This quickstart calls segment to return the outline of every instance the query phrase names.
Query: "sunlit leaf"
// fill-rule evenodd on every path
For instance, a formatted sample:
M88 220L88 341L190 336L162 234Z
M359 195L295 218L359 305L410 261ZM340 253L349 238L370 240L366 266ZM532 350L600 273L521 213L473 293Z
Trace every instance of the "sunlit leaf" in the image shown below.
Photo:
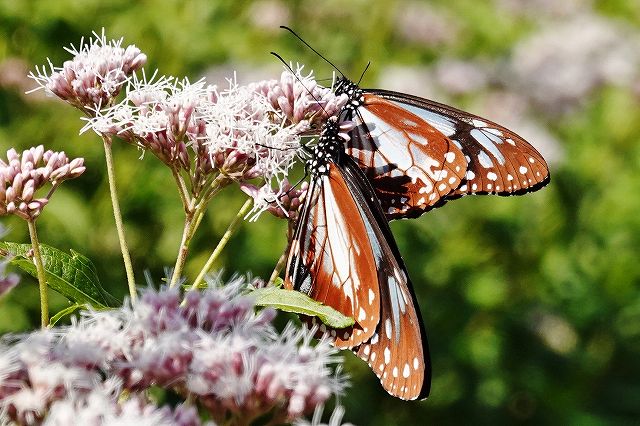
M288 290L275 287L267 287L254 290L251 294L255 297L255 301L256 305L273 307L283 311L310 316L315 316L328 326L334 328L345 328L355 324L352 318L345 316L336 310L317 301L298 291Z

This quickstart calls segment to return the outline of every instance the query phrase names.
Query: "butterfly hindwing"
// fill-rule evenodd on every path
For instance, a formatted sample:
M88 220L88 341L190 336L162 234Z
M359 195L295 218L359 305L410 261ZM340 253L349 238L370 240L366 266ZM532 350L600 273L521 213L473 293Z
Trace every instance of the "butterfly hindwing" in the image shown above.
M404 264L380 204L376 202L374 190L354 161L345 156L341 163L351 192L357 199L360 213L368 224L369 237L376 256L376 262L381 295L380 320L372 337L355 351L359 357L366 361L379 378L383 386L391 395L408 400L427 398L429 393L431 380L431 365L426 334L416 298Z

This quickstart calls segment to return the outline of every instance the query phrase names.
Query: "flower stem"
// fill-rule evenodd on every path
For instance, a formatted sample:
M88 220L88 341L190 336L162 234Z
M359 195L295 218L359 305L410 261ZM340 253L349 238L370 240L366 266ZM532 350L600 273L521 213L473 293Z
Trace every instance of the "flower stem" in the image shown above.
M196 198L190 198L185 191L186 187L180 187L181 183L184 185L184 181L180 180L180 174L174 171L174 175L178 183L186 214L181 244L173 271L170 283L170 288L175 286L178 282L181 276L186 260L190 243L203 218L210 200L216 193L226 185L227 178L220 175L207 185L208 190L199 196L200 201L194 206L197 200Z
M185 223L180 247L175 265L174 265L172 277L170 283L170 288L174 287L178 282L181 276L186 260L190 243L199 225L204 214L204 209L196 209L196 211L192 213L188 213L185 219Z
M111 136L103 135L104 148L111 199L115 222L121 250L124 263L131 300L135 301L137 296L136 292L135 281L131 259L125 237L121 212L117 195L115 180L115 176L112 153L111 146Z
M268 281L267 286L272 286L279 275L288 257L289 251L290 251L291 243L289 242L287 246L281 255Z
M171 167L172 173L176 182L178 189L179 194L183 205L184 210L188 213L189 206L191 201L184 180L181 175L178 169L174 167Z
M41 326L44 328L48 326L49 322L48 296L45 272L39 245L39 242L36 230L35 219L29 219L27 221L34 254L34 260L36 267L37 275L39 284L41 311Z
M296 221L288 220L287 239L288 243L285 249L281 255L271 275L267 284L268 286L272 286L277 278L285 263L288 258L291 247L296 225Z
M249 198L240 209L228 227L225 233L212 253L192 285L191 290L198 288L199 284L203 280L205 275L210 269L230 239L231 236L238 226L240 222L250 209L254 199Z

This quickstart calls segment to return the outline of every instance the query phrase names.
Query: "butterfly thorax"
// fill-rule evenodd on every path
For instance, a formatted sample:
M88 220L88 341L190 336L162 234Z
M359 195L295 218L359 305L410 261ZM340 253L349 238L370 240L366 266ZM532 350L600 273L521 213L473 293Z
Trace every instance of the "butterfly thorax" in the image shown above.
M309 164L309 170L313 176L320 176L328 174L328 165L330 162L337 163L344 150L344 141L340 134L340 128L336 117L331 117L324 125L317 143L314 147L311 156L312 158Z
M336 83L335 94L338 95L346 94L348 97L348 101L343 108L342 115L346 115L347 118L352 117L355 110L364 104L364 94L362 89L355 83L344 77L340 77Z

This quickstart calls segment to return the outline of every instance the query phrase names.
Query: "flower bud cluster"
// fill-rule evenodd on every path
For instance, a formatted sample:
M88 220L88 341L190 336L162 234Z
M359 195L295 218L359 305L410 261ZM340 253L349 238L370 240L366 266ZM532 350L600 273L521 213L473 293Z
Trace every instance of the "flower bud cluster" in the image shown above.
M286 118L287 124L294 124L297 134L316 134L320 132L323 123L330 117L336 115L348 100L348 96L344 94L336 97L331 89L319 86L315 80L312 73L302 75L303 66L298 66L295 74L287 70L282 73L279 80L271 80L250 84L251 89L267 98L273 108Z
M86 44L82 39L78 48L72 47L65 49L74 56L72 60L64 62L63 67L56 67L49 61L49 71L44 67L36 69L36 73L31 73L29 77L37 81L38 87L34 90L43 89L48 93L58 97L85 112L89 112L97 107L111 104L130 75L146 63L146 55L133 45L122 48L122 39L108 41L103 30L101 35L95 34Z
M53 424L62 424L69 419L92 419L94 414L107 418L121 418L133 421L143 415L156 416L160 425L167 419L180 417L185 421L171 424L198 425L197 417L184 408L180 412L154 407L145 395L150 386L159 386L189 397L206 409L214 420L243 425L256 416L269 414L275 418L291 421L311 412L333 395L342 393L346 378L331 373L330 365L338 361L336 349L323 340L312 346L313 332L286 327L280 336L272 324L276 312L268 308L256 313L252 296L243 294L248 285L243 279L237 279L222 287L212 284L212 288L202 292L194 291L187 294L183 304L178 290L146 290L135 305L107 311L87 312L70 326L37 331L0 346L0 416L26 425L56 420ZM126 402L120 396L123 391L130 396Z
M21 155L13 147L7 151L7 161L0 159L0 215L14 214L25 219L33 219L37 217L48 202L53 191L62 181L80 176L85 171L84 160L80 158L69 160L64 152L45 151L42 145L25 150ZM52 187L48 194L43 197L37 197L36 192L49 182Z

